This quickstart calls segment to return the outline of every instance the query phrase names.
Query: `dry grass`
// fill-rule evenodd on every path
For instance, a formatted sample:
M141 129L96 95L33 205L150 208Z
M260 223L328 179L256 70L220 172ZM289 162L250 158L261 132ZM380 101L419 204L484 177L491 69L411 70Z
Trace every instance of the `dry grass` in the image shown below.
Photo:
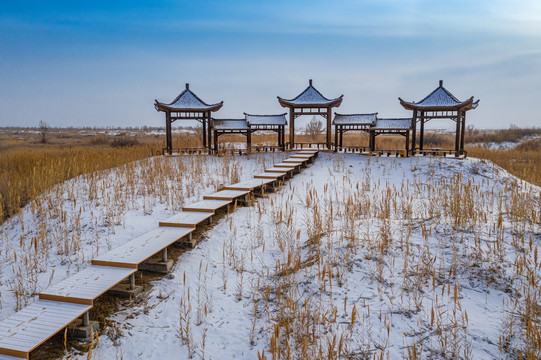
M541 186L541 138L523 143L514 148L503 150L490 149L476 146L467 148L468 156L489 160L508 171L512 174L535 185Z

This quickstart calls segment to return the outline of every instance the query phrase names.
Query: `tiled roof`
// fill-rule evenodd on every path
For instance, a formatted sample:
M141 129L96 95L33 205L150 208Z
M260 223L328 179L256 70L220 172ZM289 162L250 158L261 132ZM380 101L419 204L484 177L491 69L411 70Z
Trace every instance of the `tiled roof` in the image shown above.
M463 101L459 100L443 86L443 81L440 80L438 87L422 100L418 102L408 102L398 98L404 108L409 109L421 109L419 110L427 109L442 110L463 108L467 110L476 108L479 101L473 102L473 96L467 100Z
M376 130L406 130L411 129L412 119L410 118L378 118L374 127L370 128Z
M335 113L335 115L333 123L336 125L365 125L369 126L375 124L376 120L377 113L363 114L341 114Z
M333 99L329 99L323 96L312 84L312 80L310 80L309 85L303 92L293 99L285 99L278 97L279 100L282 106L295 105L305 105L324 106L328 106L332 104L335 106L339 106L342 100L343 95L337 98Z
M186 89L169 104L162 103L156 100L155 101L155 106L157 110L186 111L215 111L219 109L223 105L223 101L219 103L213 104L208 104L203 101L189 89L189 84L186 84Z
M246 119L216 119L212 119L213 126L215 130L250 130L250 128L247 123Z
M245 113L245 118L249 126L277 125L287 125L286 117L286 113L275 115L257 115L249 114Z

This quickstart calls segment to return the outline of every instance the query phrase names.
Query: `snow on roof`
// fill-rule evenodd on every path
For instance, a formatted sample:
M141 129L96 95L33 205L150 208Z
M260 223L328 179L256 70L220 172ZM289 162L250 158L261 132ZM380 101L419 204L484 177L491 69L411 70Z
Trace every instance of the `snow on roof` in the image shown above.
M372 129L379 130L388 130L392 129L403 130L407 130L411 129L411 125L412 119L410 118L378 118L375 125Z
M427 96L419 102L408 102L403 100L399 98L400 102L407 108L436 108L440 109L451 108L456 108L457 106L469 104L470 108L476 108L478 104L478 99L474 104L472 97L467 100L463 101L458 100L456 97L445 88L443 86L443 81L440 79L439 86Z
M213 104L208 104L203 101L189 89L189 84L186 84L186 89L174 100L169 104L162 103L156 100L155 105L157 109L161 107L165 108L169 110L177 110L208 111L212 109L218 110L223 104L223 101L219 103Z
M376 121L377 113L363 114L341 114L335 113L335 115L333 123L336 125L373 125Z
M244 113L245 114L245 118L249 126L273 125L287 125L286 117L286 113L275 115L256 115Z
M219 130L249 130L250 128L247 123L246 119L212 119L213 121L213 125L214 129Z
M323 96L312 84L311 78L309 81L309 85L303 92L293 99L283 99L278 97L279 101L283 101L287 103L298 105L328 105L334 102L341 101L343 96L333 99L329 99Z

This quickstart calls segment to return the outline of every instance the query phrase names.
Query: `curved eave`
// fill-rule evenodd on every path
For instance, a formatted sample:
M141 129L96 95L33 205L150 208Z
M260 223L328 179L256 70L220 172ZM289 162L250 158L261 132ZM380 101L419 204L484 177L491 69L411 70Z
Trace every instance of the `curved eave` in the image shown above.
M264 114L251 114L244 112L243 114L246 116L262 117L275 116L286 116L287 114L287 112L286 112L279 114L272 114L268 115Z
M329 100L329 102L323 103L311 103L299 104L290 99L284 99L278 96L278 98L277 96L279 102L282 107L305 108L316 108L335 107L339 107L341 104L343 99L343 95L341 95L341 96L335 99Z
M219 110L223 105L223 101L219 103L206 106L207 107L197 108L179 108L173 107L168 104L164 104L156 100L154 105L157 111L161 111L168 112L166 111L175 112L214 112Z
M411 128L377 128L373 127L368 130L381 131L410 131L413 129Z
M425 106L410 102L404 101L403 99L399 98L400 103L404 108L408 110L431 111L452 111L463 110L465 111L475 109L480 101L478 100L474 102L473 97L463 102L459 103L455 105L447 106Z

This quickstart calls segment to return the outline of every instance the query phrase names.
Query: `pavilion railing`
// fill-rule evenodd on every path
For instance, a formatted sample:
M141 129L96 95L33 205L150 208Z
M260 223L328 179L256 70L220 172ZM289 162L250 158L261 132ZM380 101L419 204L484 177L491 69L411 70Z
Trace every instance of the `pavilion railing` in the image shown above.
M316 149L314 148L321 149L327 149L327 143L323 142L315 142L317 143L309 142L298 142L291 146L290 143L286 143L286 149L292 150L305 149ZM334 148L334 142L331 146L331 148Z

